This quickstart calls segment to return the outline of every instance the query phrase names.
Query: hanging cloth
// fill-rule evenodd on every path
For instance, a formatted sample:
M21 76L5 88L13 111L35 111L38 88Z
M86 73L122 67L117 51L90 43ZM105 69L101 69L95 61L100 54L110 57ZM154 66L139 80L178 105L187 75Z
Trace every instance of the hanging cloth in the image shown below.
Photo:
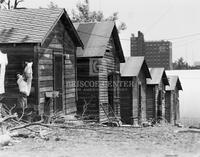
M5 92L5 87L4 83L5 79L5 75L6 67L8 63L7 54L2 53L0 49L0 94L6 93Z

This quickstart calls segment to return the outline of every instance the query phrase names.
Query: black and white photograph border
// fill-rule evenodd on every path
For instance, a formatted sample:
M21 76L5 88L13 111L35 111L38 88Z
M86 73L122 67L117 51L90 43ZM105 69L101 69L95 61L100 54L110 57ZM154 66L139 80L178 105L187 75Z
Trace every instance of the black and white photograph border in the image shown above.
M200 157L200 99L199 95L200 83L200 49L199 44L200 40L200 0L194 0L108 0L44 0L40 1L22 0L0 0L0 157L94 157Z

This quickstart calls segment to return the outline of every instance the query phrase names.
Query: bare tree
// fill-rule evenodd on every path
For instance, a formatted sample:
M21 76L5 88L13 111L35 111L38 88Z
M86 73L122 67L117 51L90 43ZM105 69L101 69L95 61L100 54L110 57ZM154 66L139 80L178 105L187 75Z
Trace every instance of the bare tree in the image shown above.
M90 1L86 0L85 1L81 3L80 1L76 6L76 10L73 9L72 12L72 21L75 22L92 22L109 21L115 21L119 20L118 12L114 12L112 15L107 18L105 18L103 12L101 11L90 11L89 6L89 2ZM120 22L120 24L118 26L118 31L125 30L127 28L125 23L124 22Z
M23 0L0 0L0 9L23 9L23 7L19 7L19 5L23 2L25 1Z
M51 9L59 8L58 7L58 5L56 4L52 1L51 0L47 7Z

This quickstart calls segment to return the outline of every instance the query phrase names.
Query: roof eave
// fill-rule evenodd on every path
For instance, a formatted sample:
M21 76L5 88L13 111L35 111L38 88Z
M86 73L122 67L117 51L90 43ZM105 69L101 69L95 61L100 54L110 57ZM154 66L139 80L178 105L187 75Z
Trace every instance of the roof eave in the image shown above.
M65 9L62 9L62 10L57 18L54 22L54 23L44 37L41 42L41 46L42 45L45 43L46 39L50 34L55 27L58 22L63 16L63 14L65 18L64 22L66 20L69 24L70 25L70 29L67 30L70 31L74 34L75 38L72 38L72 41L73 39L77 47L81 47L84 48L84 46L76 30L73 25L73 24L69 18Z
M145 70L146 78L150 78L151 79L152 78L147 64L144 58L143 65L141 66L144 66Z
M182 90L183 92L183 89L180 81L178 77L177 82L177 86L178 90Z
M118 33L118 31L115 24L114 25L113 30L113 34L115 35L112 35L116 38L117 44L116 45L118 46L118 50L119 58L120 63L125 63L125 59L123 50L121 44L120 39Z
M165 69L163 72L162 79L164 84L166 85L170 85L166 74Z
M80 40L80 35L79 37L78 33L75 28L67 13L65 9L62 10L64 10L64 14L70 25L73 33L74 33L75 38L76 36L75 40L77 45L75 46L79 47L82 47L84 50L84 45L81 39Z

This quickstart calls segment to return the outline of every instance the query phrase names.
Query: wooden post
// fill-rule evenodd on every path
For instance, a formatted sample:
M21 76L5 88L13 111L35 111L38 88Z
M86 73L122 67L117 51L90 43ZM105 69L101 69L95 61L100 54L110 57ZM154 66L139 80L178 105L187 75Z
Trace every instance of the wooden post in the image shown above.
M39 86L40 88L39 75L39 56L38 58L39 54L38 56L39 50L39 46L34 46L34 69L35 75L34 73L35 79L33 80L35 80L34 84L35 82L35 103L37 106L37 111L39 110L40 100L40 90Z

